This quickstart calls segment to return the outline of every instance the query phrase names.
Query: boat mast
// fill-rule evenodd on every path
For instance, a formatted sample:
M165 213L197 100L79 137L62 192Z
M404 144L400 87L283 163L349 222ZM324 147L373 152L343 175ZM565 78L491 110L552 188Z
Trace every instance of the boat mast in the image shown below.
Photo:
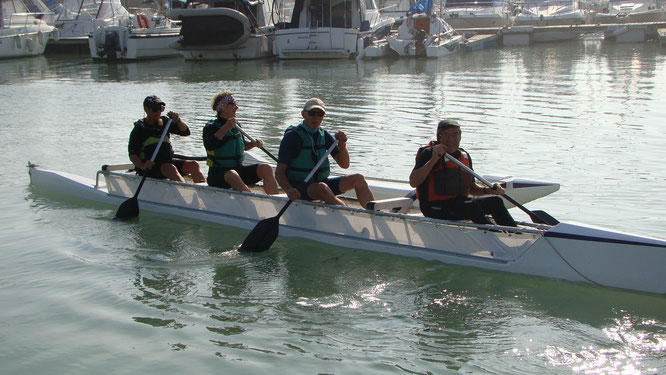
M4 21L3 4L3 0L0 0L0 28L4 28Z

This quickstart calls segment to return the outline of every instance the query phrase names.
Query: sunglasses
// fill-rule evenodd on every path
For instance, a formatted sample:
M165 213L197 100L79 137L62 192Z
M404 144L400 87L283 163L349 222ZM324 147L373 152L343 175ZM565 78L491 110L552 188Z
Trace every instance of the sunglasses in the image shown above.
M162 105L151 107L149 108L154 112L159 112L164 111L166 106L164 104Z
M308 111L309 116L313 116L323 117L325 114L325 112L320 110L315 110L313 109Z

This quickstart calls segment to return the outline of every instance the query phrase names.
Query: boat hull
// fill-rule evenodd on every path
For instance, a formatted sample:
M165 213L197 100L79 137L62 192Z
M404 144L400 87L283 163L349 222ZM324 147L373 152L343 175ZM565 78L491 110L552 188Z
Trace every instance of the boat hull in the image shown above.
M0 58L8 58L34 56L43 54L50 36L54 28L43 23L39 23L35 25L28 25L20 27L9 27L0 29Z
M666 294L666 275L662 272L666 259L666 241L637 236L569 223L561 223L554 227L542 226L522 227L517 230L511 228L429 219L416 214L398 214L300 201L294 202L280 219L280 234L289 237L299 237L333 245L440 261L451 264L581 282L662 294ZM139 197L141 209L251 230L260 220L275 216L288 200L285 196L271 196L220 189L201 184L193 184L147 179ZM105 178L107 186L79 177L52 171L47 171L30 166L31 185L49 190L116 205L132 196L140 180L139 176L116 172L100 171L97 175Z

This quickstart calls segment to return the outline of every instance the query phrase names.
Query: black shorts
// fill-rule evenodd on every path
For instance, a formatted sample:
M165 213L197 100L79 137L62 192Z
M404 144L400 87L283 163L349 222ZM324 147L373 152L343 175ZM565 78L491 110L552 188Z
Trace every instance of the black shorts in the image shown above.
M301 182L290 181L290 184L299 191L301 195L300 199L307 200L312 200L312 198L307 194L307 190L309 186L315 182L311 181L307 183L301 181ZM342 176L330 178L324 181L320 181L327 184L328 186L336 196L342 193L339 187Z
M163 164L169 163L173 164L181 175L184 175L183 166L185 161L180 159L172 159L171 161L162 163L156 163L152 168L148 170L148 177L159 179L166 179L162 174L160 169ZM143 169L135 168L137 174L143 175Z
M244 183L249 186L255 184L261 180L257 174L258 163L253 165L236 167L237 168L219 168L221 167L210 168L208 174L207 182L209 186L224 188L228 189L230 186L224 179L224 174L230 170L236 170Z

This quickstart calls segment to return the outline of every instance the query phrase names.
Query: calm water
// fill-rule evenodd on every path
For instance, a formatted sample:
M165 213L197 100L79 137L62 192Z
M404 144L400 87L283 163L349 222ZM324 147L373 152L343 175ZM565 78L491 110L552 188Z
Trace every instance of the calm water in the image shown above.
M416 148L430 139L439 118L456 117L463 125L463 146L472 153L478 172L556 181L562 184L561 191L527 205L560 219L599 225L630 232L666 238L666 132L666 57L657 44L606 44L597 38L573 43L482 51L437 61L415 60L304 62L185 63L179 59L128 64L94 64L83 56L56 56L0 61L0 143L4 156L0 170L0 306L0 372L9 374L174 373L334 373L338 374L435 373L666 373L666 297L552 280L490 272L281 238L268 253L241 255L234 250L248 232L143 212L137 222L123 223L112 221L116 208L53 195L29 187L26 162L92 177L101 164L127 163L127 139L133 121L142 116L141 99L155 93L191 125L193 136L174 140L180 154L202 155L201 128L212 115L208 102L221 88L235 91L240 107L238 115L247 132L266 141L268 149L275 153L284 128L298 122L303 101L317 95L328 103L327 129L347 131L352 159L350 171L405 180L411 170Z

